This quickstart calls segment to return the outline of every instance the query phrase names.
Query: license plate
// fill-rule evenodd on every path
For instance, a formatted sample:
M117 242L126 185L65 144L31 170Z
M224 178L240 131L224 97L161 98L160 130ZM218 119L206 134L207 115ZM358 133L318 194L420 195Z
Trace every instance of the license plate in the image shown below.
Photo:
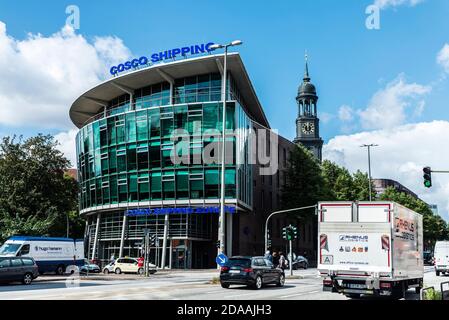
M364 284L347 284L347 287L353 289L366 289L366 285Z
M230 270L229 273L233 274L237 274L240 273L240 270Z

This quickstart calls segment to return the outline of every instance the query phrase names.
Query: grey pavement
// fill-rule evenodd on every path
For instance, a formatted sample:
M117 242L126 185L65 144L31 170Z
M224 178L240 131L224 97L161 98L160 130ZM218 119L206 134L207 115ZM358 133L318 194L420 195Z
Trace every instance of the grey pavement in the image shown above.
M170 272L159 272L146 279L136 276L113 278L117 275L86 277L73 281L61 279L50 281L41 280L28 286L17 284L0 286L0 299L26 300L45 299L73 299L77 300L92 299L112 300L116 299L123 300L156 300L160 299L181 300L187 299L196 300L258 300L262 299L271 300L347 300L346 296L322 291L322 280L319 276L316 269L294 270L295 277L286 279L285 287L268 286L260 290L249 289L244 286L232 286L228 289L223 289L219 284L210 283L212 279L218 277L218 270L213 270ZM443 281L449 281L449 277L436 277L432 267L426 267L425 280L425 285L433 285L439 288L439 283ZM406 299L411 300L420 299L413 289L408 291ZM114 280L103 280L106 278Z

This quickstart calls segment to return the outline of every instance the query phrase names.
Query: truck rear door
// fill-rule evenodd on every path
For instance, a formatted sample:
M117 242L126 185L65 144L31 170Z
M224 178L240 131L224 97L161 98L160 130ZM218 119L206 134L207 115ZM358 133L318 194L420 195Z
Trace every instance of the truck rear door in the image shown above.
M358 204L348 203L320 203L319 242L319 269L322 274L331 271L339 275L351 275L355 276L367 273L391 273L391 242L390 203L371 205L363 203Z

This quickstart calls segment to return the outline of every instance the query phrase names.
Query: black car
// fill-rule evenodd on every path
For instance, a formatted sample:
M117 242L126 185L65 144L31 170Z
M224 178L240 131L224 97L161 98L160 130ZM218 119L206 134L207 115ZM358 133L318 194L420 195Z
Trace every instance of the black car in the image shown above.
M39 274L38 267L34 260L35 259L22 257L23 258L15 257L0 257L0 282L11 282L20 281L24 284L29 285L33 280L33 279L37 278Z
M285 275L283 270L274 266L269 260L264 259L264 257L249 257L237 256L235 257L231 257L225 265L221 267L220 278L220 283L223 288L229 288L230 285L246 285L253 288L258 289L267 284L274 284L281 287L285 284Z

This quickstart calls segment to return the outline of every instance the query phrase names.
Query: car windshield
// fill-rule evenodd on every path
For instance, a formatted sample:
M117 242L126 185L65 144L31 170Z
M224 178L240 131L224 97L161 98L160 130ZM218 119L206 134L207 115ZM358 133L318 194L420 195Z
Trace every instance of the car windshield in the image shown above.
M20 248L21 244L17 244L5 243L4 245L0 247L0 255L15 255L15 254L18 250Z
M227 265L231 267L236 266L243 267L245 268L250 267L251 263L251 260L247 259L229 259Z

